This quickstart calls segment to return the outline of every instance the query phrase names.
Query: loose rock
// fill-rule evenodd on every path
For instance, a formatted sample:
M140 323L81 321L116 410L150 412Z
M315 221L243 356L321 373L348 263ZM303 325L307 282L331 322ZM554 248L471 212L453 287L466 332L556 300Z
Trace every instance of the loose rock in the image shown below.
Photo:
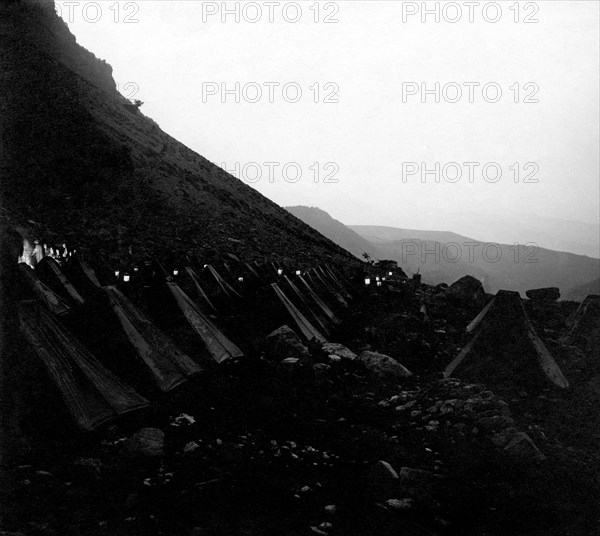
M360 355L360 359L366 366L369 370L381 379L389 381L395 381L412 376L411 372L391 357L384 354L368 351L363 351Z
M140 454L151 457L158 457L164 455L164 434L161 429L153 428L142 428L130 437L126 442L128 450L133 454Z
M288 326L284 325L271 333L266 337L265 344L265 356L272 361L281 361L289 357L296 358L301 358L306 357L310 354L308 348L302 344L300 337Z
M343 345L338 343L326 343L322 345L322 350L329 355L334 355L344 359L355 360L357 359L357 355L353 352Z

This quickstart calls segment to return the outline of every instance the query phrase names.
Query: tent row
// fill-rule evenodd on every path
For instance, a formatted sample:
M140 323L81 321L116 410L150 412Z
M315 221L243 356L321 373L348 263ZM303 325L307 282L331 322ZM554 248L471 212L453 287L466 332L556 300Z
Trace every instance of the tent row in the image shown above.
M69 259L69 274L65 275L62 265L50 257L44 257L34 269L23 263L19 265L23 280L37 299L20 301L17 308L22 332L43 363L75 421L83 430L93 430L120 415L147 407L150 401L117 377L116 373L85 347L64 323L77 325L79 315L89 305L108 304L135 356L136 366L141 365L159 391L167 393L205 370L206 364L182 351L170 336L156 325L127 295L127 287L122 284L106 286L82 257ZM245 264L245 271L249 276L248 287L269 290L305 339L325 342L331 330L340 321L331 302L345 307L350 299L349 284L331 267L318 267L301 274L283 275L281 266L273 264L265 277L264 266ZM215 323L215 293L206 289L206 278L212 278L221 297L236 301L242 300L248 292L241 275L236 286L231 269L222 274L214 266L206 266L201 277L191 265L184 268L186 283L195 293L195 300L157 263L153 263L155 268L152 274L167 290L187 324L201 343L204 350L216 364L244 357L244 353ZM79 277L74 285L69 277L78 273Z

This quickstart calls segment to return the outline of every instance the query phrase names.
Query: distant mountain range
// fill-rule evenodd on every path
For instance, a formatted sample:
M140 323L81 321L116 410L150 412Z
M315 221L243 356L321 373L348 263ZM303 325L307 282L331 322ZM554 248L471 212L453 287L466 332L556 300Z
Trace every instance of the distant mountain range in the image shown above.
M487 240L502 243L514 243L514 237L520 237L521 242L534 242L543 247L549 249L600 258L600 225L548 217L543 217L533 214L519 214L518 218L496 214L487 214L488 218L482 218L480 213L463 213L451 213L452 227L459 233L470 234L474 221L478 222L477 227L478 236L483 237Z
M364 261L363 253L367 253L371 258L378 258L381 254L377 247L359 234L337 220L333 219L328 213L316 207L294 206L295 207L284 207L300 220L317 230L324 236Z
M541 248L537 249L514 245L485 243L452 232L430 231L373 226L345 226L320 208L302 207L286 207L293 214L334 242L361 259L366 252L372 259L394 259L409 275L419 271L427 283L451 283L465 275L472 275L483 282L486 291L494 293L501 289L514 290L521 292L534 288L554 286L563 290L563 299L582 299L585 295L598 292L598 281L600 277L600 259Z

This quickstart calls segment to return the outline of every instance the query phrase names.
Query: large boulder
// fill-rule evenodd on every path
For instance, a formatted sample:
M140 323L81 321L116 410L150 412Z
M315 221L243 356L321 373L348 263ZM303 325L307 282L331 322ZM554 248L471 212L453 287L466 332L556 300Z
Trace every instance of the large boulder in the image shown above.
M309 356L309 351L307 347L303 345L299 336L288 326L284 325L271 333L266 337L264 349L266 357L270 360L279 362L290 357L300 359Z
M446 293L446 296L451 299L458 302L462 305L470 307L482 308L486 304L487 300L486 294L482 284L479 280L474 277L468 275L463 277L451 285Z
M126 442L127 449L133 454L138 454L150 457L158 457L164 455L164 444L165 436L162 430L155 428L143 428L128 438Z
M390 381L395 381L412 376L411 372L393 358L384 354L370 351L363 351L359 357L360 361L376 376L383 380Z
M526 291L526 296L533 301L548 302L552 302L557 301L560 297L560 292L559 288L555 287L549 287L547 288L542 288L534 289Z
M400 489L403 496L414 498L427 503L431 503L435 489L439 484L439 480L432 472L423 470L406 467L402 467L399 473L400 485Z

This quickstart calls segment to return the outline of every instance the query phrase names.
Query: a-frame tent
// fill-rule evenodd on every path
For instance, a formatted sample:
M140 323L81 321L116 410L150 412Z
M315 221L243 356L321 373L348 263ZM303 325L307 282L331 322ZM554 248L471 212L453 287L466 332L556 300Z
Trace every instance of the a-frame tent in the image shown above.
M444 376L449 377L458 373L471 377L476 376L480 379L491 383L505 379L517 381L536 381L544 379L561 388L568 388L569 384L555 360L537 333L525 310L519 293L500 290L466 329L467 333L473 334L473 338L465 345L444 371Z

